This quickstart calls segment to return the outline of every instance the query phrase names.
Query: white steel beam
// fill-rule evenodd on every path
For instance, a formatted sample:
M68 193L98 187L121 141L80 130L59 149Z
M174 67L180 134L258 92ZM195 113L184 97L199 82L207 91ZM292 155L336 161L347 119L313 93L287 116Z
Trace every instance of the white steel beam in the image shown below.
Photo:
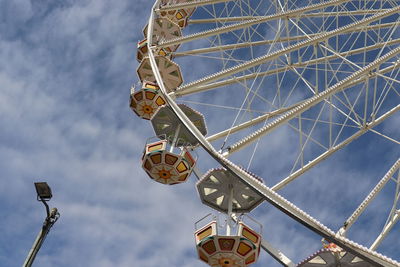
M170 4L165 5L158 7L160 8L155 9L156 12L166 12L174 10L182 9L195 8L201 6L215 4L225 2L234 1L236 0L201 0L201 1L181 2L182 3Z
M245 70L249 68L257 66L266 62L274 59L293 51L295 51L301 48L315 44L319 42L324 41L332 37L340 34L347 31L352 28L371 23L375 21L383 18L400 12L400 5L396 7L384 12L380 13L357 22L352 23L334 30L327 32L319 34L312 38L295 44L284 48L275 52L271 53L237 65L208 76L202 78L198 80L179 87L178 90L191 88L196 87L217 80L221 79Z
M351 75L327 89L311 97L306 101L297 106L253 133L232 145L228 151L224 153L224 157L243 148L274 129L279 126L283 124L319 103L330 96L346 88L354 82L354 80L358 79L368 74L375 69L376 69L382 64L393 57L397 56L400 52L400 47L397 47L389 52L383 56L377 59L366 66L355 72ZM399 59L396 64L400 63Z
M327 12L309 13L305 14L301 14L289 15L289 18L317 17L340 16L338 17L345 16L352 16L361 15L376 14L376 10L372 9L360 10L349 11ZM213 23L220 22L218 23L234 22L248 20L263 18L266 18L266 16L238 16L236 17L223 17L203 19L196 19L188 20L189 24L194 24ZM378 9L381 11L388 10L386 9Z
M339 231L338 233L342 235L345 235L347 230L349 229L362 213L366 208L379 193L386 184L391 178L396 171L400 168L400 158L399 158L373 189L359 206L353 213L345 222L343 226ZM374 251L374 248L370 248L373 249Z
M387 235L400 218L400 211L398 210L397 210L394 215L386 225L383 230L377 238L373 243L370 248L370 250L376 250L376 249Z
M175 97L180 97L191 94L196 93L202 92L224 86L236 83L240 81L253 79L259 77L267 76L286 71L289 69L305 67L329 60L337 59L339 55L340 56L345 56L352 55L363 52L386 46L394 45L400 43L400 39L395 39L385 43L379 43L369 46L363 48L359 48L320 58L294 63L292 65L274 69L267 71L258 73L254 73L241 76L203 85L198 87L186 88L180 89L178 87L176 91L169 93ZM372 73L371 75L377 75L386 73L396 67L398 67L396 64L395 66L386 68L381 70L377 72Z
M179 88L175 91L170 93L170 95L176 97L180 97L191 94L198 93L210 90L224 86L236 83L240 81L248 80L253 79L258 77L267 76L282 72L283 71L288 70L288 67L283 67L281 68L277 68L269 71L257 73L254 73L237 77L203 85L198 87L183 88L181 89Z
M284 18L291 15L300 14L306 12L331 6L340 4L344 2L348 2L350 0L333 0L300 8L292 10L263 17L264 18L254 19L239 23L231 25L224 26L201 32L168 40L165 41L158 44L158 48L174 45L180 44L207 37L244 28L250 27L250 26L273 20Z
M281 264L286 267L295 267L296 265L285 255L279 250L272 246L269 242L264 239L262 239L261 242L261 248L269 254L276 260Z
M295 41L303 40L316 35L317 34L311 34L307 36L303 35L289 37L285 37L272 40L268 40L248 42L237 43L210 47L197 49L170 53L175 57L177 57L191 55L202 54L221 51L222 50L229 50L247 47L252 46L266 45L275 43Z
M265 45L276 43L285 42L298 41L303 40L316 35L317 34L310 34L306 36L302 35L287 37L280 38L273 40L267 40L250 42L246 42L224 45L216 46L178 52L173 52L170 54L174 57L177 57L193 55L203 54L228 50L230 50L252 46ZM386 44L386 46L396 44L400 42L400 38L396 39L383 43L377 43L373 45L346 51L337 54L344 55L350 55L355 53L362 52L381 47ZM325 58L320 58L316 60L322 60ZM334 58L338 58L334 54ZM327 59L333 56L328 56ZM365 29L366 27L362 28Z
M296 265L284 254L278 249L273 246L273 245L263 238L261 238L261 248L269 254L276 260L281 264L286 267L295 267ZM238 218L236 214L232 214L231 217L236 223L238 222Z
M366 127L362 128L354 134L343 141L339 144L330 148L319 156L313 160L309 162L301 168L296 171L288 176L278 183L271 188L272 190L277 191L281 189L285 186L316 165L327 158L331 155L344 147L365 133L370 129L371 129L379 124L389 117L396 113L396 112L400 111L400 104L374 121L366 125Z
M262 122L270 118L272 118L287 111L294 107L287 107L289 108L284 108L273 111L260 116L250 120L243 123L220 132L210 136L206 138L208 142L211 142L228 135L234 133L251 126Z

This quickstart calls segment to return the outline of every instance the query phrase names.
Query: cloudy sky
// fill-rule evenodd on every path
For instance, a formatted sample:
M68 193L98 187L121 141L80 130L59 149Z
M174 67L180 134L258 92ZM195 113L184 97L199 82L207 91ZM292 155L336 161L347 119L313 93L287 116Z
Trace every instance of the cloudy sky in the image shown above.
M206 266L196 258L193 234L195 221L211 211L200 203L194 186L196 181L193 176L185 185L165 186L151 181L141 169L140 158L146 139L154 135L151 125L136 117L128 107L130 86L137 83L136 43L143 38L142 29L147 21L152 1L60 0L0 0L0 202L2 214L0 221L0 267L21 266L33 242L45 216L44 206L37 201L33 182L46 180L52 188L54 197L49 204L58 208L61 216L51 231L33 266L121 266L153 267L158 266ZM396 160L399 156L399 149L393 143L373 133L368 133L283 191L283 195L336 231L345 220ZM298 262L321 247L320 238L267 204L263 204L254 211L253 216L264 225L263 236L290 257L294 262ZM378 197L369 214L361 217L349 236L368 247L384 224L395 188L393 184L383 192L390 197ZM291 151L280 147L282 132L271 134L272 146L267 158L271 165L284 161L284 154ZM399 261L400 249L393 245L396 241L391 234L378 250ZM398 139L399 116L382 124L379 129L386 134ZM199 150L199 159L203 161L202 172L218 165ZM259 261L255 266L279 266L263 251ZM207 123L218 128L218 122L206 116ZM273 159L274 153L281 153L279 159ZM399 226L392 230L399 232Z

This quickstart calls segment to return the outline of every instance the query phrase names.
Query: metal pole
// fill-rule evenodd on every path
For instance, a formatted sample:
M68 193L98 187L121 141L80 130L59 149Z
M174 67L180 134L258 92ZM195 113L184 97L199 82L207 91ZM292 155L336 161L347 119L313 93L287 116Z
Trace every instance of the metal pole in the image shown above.
M170 152L173 152L174 147L176 147L177 141L179 136L181 125L180 123L177 128L175 133L174 138L171 145Z
M229 236L231 235L231 225L232 217L233 199L233 186L231 185L229 185L229 191L228 208L227 220L226 231L226 235Z
M57 220L59 216L59 214L57 210L57 208L53 208L44 221L43 225L35 240L33 245L23 265L21 266L26 267L30 267L32 264L45 239L51 228ZM48 212L48 207L47 203L44 202L46 207L46 211Z

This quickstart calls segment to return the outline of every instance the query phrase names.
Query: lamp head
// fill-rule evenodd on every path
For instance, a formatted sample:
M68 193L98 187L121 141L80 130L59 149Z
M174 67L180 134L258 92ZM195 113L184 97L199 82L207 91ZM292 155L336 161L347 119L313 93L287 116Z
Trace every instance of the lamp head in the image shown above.
M52 198L52 194L51 189L46 182L34 182L37 194L37 199L40 200L47 201L51 199Z

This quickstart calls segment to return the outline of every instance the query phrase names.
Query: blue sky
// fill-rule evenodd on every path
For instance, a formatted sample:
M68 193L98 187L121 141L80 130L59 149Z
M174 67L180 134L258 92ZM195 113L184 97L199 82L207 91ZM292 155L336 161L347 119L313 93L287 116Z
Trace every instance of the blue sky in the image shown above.
M0 202L2 214L0 221L0 267L21 266L37 234L45 215L44 207L37 201L33 183L37 181L47 181L52 188L54 196L49 205L59 208L61 216L50 233L33 266L122 266L154 267L159 266L206 266L196 258L193 234L195 221L211 210L201 204L194 186L195 177L180 186L165 186L152 182L140 168L140 158L146 139L154 134L151 125L137 118L128 107L130 86L137 83L136 43L143 38L142 29L147 21L152 3L143 0L113 2L103 0L69 1L29 0L0 1L0 147ZM282 191L283 195L336 231L345 220L396 160L399 156L399 148L391 142L373 133L368 133ZM320 238L267 204L263 204L251 214L264 225L264 237L286 253L294 262L298 262L321 247ZM393 183L384 192L387 196L378 197L371 208L354 226L349 236L362 244L369 245L383 224L392 201ZM291 147L282 145L284 138L292 136L288 128L270 134L269 149L253 168L262 168L264 160L271 166L260 171L268 184L273 186L275 174L285 167L285 155L292 153ZM378 250L397 260L400 250L396 246L395 229ZM399 141L399 115L376 128ZM217 165L204 152L198 151L202 172ZM206 119L210 133L219 128L217 115L208 115ZM255 266L279 266L263 251L260 260ZM187 99L200 100L202 96ZM238 157L248 156L246 151ZM207 67L198 65L200 71Z

